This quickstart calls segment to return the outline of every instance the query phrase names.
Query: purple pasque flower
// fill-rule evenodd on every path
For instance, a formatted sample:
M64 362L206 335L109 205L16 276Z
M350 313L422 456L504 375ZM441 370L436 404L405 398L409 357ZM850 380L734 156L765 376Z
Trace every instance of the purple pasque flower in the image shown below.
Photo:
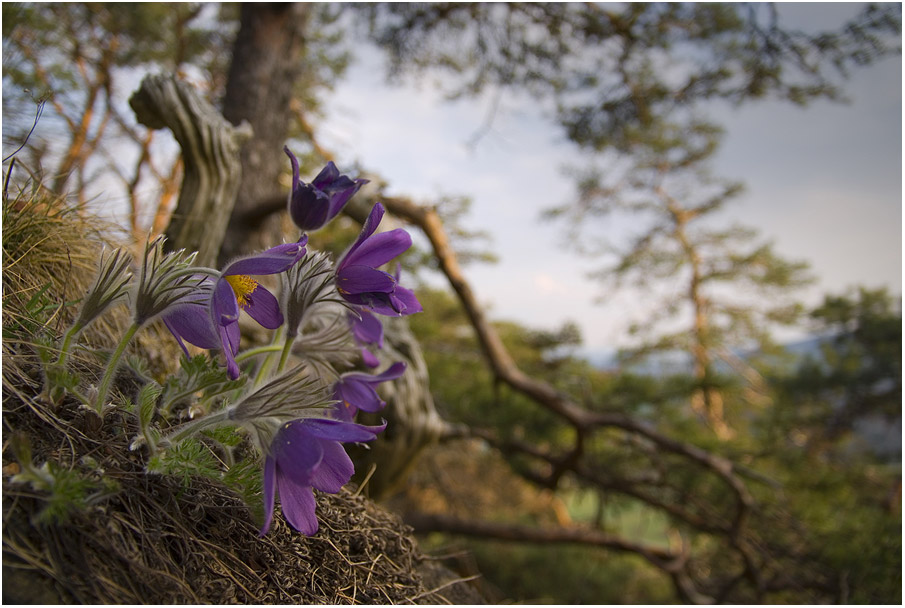
M339 402L336 406L337 417L345 421L351 422L359 409L369 412L377 412L387 404L377 395L376 386L383 382L401 377L407 366L404 362L396 362L381 374L373 375L355 372L343 374L334 386L334 398Z
M291 526L305 535L311 536L318 531L318 522L315 513L316 506L312 488L329 493L337 493L351 478L354 473L354 465L342 446L342 442L365 442L373 440L386 427L385 423L379 426L366 426L338 420L308 418L291 421L283 425L275 435L265 459L263 485L265 520L260 532L261 536L267 533L272 523L275 496L278 491L284 516Z
M401 287L398 282L398 271L396 276L377 269L411 247L411 237L405 230L400 229L374 234L385 212L383 205L378 202L372 210L358 238L344 255L336 269L336 285L341 296L348 302L365 308L373 312L390 316L407 315L422 311L422 307L411 290Z
M268 329L275 329L281 326L284 320L277 298L250 275L268 275L284 272L302 259L306 252L307 235L303 235L298 242L280 245L257 254L238 259L224 269L214 285L210 303L210 314L227 362L227 371L230 378L239 378L239 368L234 358L239 346L239 313L243 310L262 326Z
M348 201L368 180L364 179L353 180L342 174L331 160L309 185L299 179L299 163L288 147L284 147L284 152L289 156L293 173L292 190L290 194L288 206L290 215L294 223L303 231L314 231L322 227L339 213Z
M239 312L243 309L264 328L275 329L283 324L283 316L276 297L249 275L263 275L279 273L289 269L306 254L307 236L303 235L298 242L280 245L257 254L239 259L227 266L216 281L208 277L200 278L195 290L170 307L162 316L163 321L187 356L186 342L205 349L222 348L225 358L229 377L235 380L239 375L239 370L234 358L238 351L240 338L238 322Z
M359 308L354 312L349 312L347 316L354 341L361 347L362 358L366 366L373 368L379 366L380 362L368 347L373 346L381 350L383 346L383 326L380 320L373 314L363 308Z

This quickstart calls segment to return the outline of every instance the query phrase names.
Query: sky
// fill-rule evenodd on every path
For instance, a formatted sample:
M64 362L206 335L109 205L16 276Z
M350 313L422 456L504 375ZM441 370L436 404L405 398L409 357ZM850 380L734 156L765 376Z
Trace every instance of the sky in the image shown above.
M450 194L471 196L473 204L462 225L490 233L489 249L500 259L497 264L475 264L465 267L467 278L492 319L514 320L535 328L554 329L571 320L583 330L584 352L590 355L629 345L628 324L644 318L645 299L634 292L601 293L601 286L586 277L595 264L563 248L564 226L540 219L542 210L570 202L576 191L564 169L579 162L579 154L533 100L504 93L491 126L473 147L468 142L481 130L491 106L491 96L448 103L429 82L388 86L381 52L362 44L356 48L357 58L324 106L329 109L318 134L325 146L337 152L338 165L357 163L380 174L389 184L388 193L426 200ZM757 102L738 109L714 107L714 117L727 131L713 164L715 175L745 182L746 191L731 203L726 220L752 226L786 258L807 261L819 282L800 293L806 304L818 304L826 292L837 293L851 286L888 287L896 296L902 292L902 72L900 56L854 72L845 85L848 104L819 101L804 109L777 102ZM851 5L782 5L791 23L833 27L844 19ZM443 285L442 276L429 278L430 284ZM787 332L788 340L802 332Z

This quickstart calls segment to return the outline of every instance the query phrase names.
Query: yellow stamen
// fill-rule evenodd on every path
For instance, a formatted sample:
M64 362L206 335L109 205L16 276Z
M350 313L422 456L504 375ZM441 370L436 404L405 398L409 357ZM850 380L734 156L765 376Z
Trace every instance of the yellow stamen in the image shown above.
M259 283L247 275L233 275L224 277L233 289L238 304L240 308L246 308L249 303L249 297L257 288Z

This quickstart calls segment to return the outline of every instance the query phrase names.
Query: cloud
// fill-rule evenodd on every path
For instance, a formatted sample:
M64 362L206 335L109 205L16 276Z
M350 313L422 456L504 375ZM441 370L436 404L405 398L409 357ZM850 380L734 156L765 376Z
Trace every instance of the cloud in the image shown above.
M465 145L487 118L487 99L467 99L448 104L431 86L386 86L379 53L363 52L327 104L327 116L320 129L328 148L338 149L342 162L359 160L388 179L391 191L428 199L441 193L469 195L475 203L461 224L467 229L489 231L499 264L470 266L467 270L470 283L492 318L515 320L531 327L556 327L568 319L580 323L588 347L614 346L626 340L626 326L648 312L643 301L623 293L607 293L603 303L593 304L601 286L587 279L590 261L561 246L562 226L540 219L540 210L571 201L575 184L561 173L561 167L584 162L581 151L565 143L544 109L507 93L490 129L473 150ZM852 283L883 284L901 290L901 58L894 58L857 72L844 88L854 101L851 105L815 103L806 110L779 103L753 103L736 112L714 104L714 118L728 129L724 144L713 161L716 174L745 181L748 188L719 221L741 222L759 230L762 238L775 240L779 255L810 261L821 278L820 291ZM638 231L635 224L608 219L607 224L588 226L586 238L622 238ZM802 9L811 18L822 15L822 10Z
M542 293L546 295L560 294L564 294L566 290L565 286L560 283L554 278L548 274L543 273L534 275L533 284Z

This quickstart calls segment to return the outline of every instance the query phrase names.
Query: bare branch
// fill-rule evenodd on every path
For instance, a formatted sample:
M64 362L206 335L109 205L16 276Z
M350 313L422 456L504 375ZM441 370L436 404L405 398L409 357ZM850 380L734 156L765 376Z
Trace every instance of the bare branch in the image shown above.
M569 544L598 547L614 551L639 555L655 567L668 574L685 600L692 603L701 604L713 603L713 599L697 590L688 572L688 554L683 551L678 553L656 546L637 543L590 528L574 527L540 528L483 521L465 520L438 514L419 513L406 515L405 521L419 533L444 532L481 538L514 542L548 544Z

